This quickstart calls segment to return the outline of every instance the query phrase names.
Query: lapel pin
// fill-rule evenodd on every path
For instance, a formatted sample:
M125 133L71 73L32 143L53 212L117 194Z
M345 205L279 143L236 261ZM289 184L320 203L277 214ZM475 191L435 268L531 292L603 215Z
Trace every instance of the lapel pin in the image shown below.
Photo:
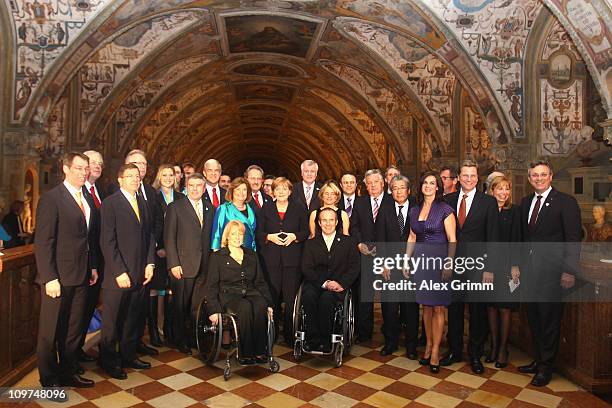
M549 203L545 203L545 206L549 206L551 204Z

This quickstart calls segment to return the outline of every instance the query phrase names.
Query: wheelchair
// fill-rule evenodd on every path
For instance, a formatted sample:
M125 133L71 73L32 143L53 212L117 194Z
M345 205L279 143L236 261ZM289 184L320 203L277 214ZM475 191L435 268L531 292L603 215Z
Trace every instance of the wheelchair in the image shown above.
M237 316L232 313L220 313L217 325L212 325L209 319L209 314L206 309L206 300L203 300L198 307L196 325L196 339L198 351L201 359L206 365L212 365L218 360L223 344L224 333L228 334L230 339L229 348L226 353L225 357L224 380L227 381L231 375L231 359L233 355L237 365L242 366L239 362L240 356L240 340L237 322ZM274 373L279 371L279 363L274 359L273 350L273 346L275 342L275 331L274 322L272 318L268 315L267 332L267 363L269 367L269 371Z
M305 319L306 315L301 301L303 285L301 285L296 295L293 313L293 325L295 334L294 347L294 358L298 361L300 361L304 353L315 355L333 355L335 367L340 367L343 362L343 357L349 353L353 343L354 333L354 309L352 295L352 291L348 289L343 301L336 304L334 311L334 318L331 339L332 346L331 352L327 353L319 351L306 351L303 346L306 340L305 323Z

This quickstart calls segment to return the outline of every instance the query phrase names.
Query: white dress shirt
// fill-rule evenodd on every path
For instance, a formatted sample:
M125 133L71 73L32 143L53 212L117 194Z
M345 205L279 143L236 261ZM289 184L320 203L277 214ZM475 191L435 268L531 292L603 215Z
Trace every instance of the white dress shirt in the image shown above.
M213 193L213 188L217 189L216 190L216 194L219 201L219 203L221 203L221 199L220 188L218 184L215 186L214 187L206 183L206 189L211 203L214 202Z
M552 186L551 185L548 189L541 194L534 193L534 196L530 205L530 207L527 220L529 221L531 218L532 213L534 209L536 201L537 201L537 196L540 195L542 196L540 202L540 207L538 213L538 217L541 212L543 206L546 201L547 197L551 191L552 190Z

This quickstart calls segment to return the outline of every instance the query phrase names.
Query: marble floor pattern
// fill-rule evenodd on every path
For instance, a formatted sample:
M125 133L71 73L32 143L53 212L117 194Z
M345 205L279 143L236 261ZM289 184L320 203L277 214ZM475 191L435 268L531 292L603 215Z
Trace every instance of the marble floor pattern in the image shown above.
M277 374L269 373L266 366L234 367L230 381L223 381L223 360L211 367L204 365L196 355L189 357L173 349L161 348L159 356L142 358L152 364L152 369L139 371L128 369L128 380L111 379L93 363L83 365L88 369L85 376L96 381L95 388L69 390L69 402L61 404L43 401L12 405L22 407L107 407L111 408L136 407L177 408L203 406L224 408L247 407L288 408L376 407L391 408L407 407L460 408L482 407L499 408L603 408L612 406L556 374L548 387L538 388L529 385L531 377L517 372L516 366L530 362L528 356L515 349L511 349L509 366L500 370L487 363L484 375L472 375L469 365L462 363L443 368L438 375L430 374L428 368L404 357L405 350L401 349L392 356L381 357L379 353L383 340L379 328L381 323L378 318L374 337L371 342L354 346L341 368L335 368L330 359L306 357L299 365L293 358L292 349L278 345L274 350L281 369ZM36 369L16 385L20 387L38 386L38 374ZM0 403L0 407L12 406Z

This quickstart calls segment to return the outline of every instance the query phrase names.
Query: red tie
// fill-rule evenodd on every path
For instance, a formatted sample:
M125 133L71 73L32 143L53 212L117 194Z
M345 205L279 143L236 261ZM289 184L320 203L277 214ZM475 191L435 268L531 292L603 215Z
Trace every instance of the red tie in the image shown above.
M464 228L463 227L466 217L466 200L467 194L463 194L463 197L461 201L459 210L458 219L460 228Z
M256 202L258 207L261 208L261 204L259 200L259 193L255 193L253 196Z
M541 205L541 201L542 195L537 195L537 197L528 225L529 232L533 233L535 230L536 225L540 207Z
M216 208L218 208L219 204L219 199L217 195L216 188L217 187L213 187L212 189L213 193L213 206Z
M95 206L98 210L100 208L101 204L95 192L95 188L93 185L90 187L90 191L94 201Z

